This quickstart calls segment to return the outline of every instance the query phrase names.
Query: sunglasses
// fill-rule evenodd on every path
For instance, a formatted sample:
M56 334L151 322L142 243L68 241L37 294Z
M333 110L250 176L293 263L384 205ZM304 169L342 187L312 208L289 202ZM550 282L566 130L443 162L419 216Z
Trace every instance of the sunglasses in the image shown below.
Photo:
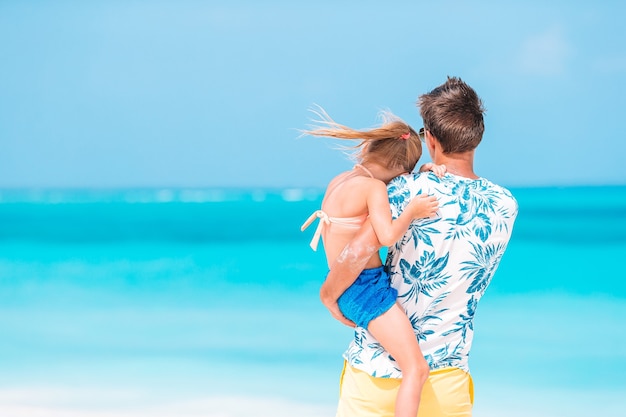
M425 133L426 131L424 127L423 127L419 129L418 133L419 139L423 142L425 142Z

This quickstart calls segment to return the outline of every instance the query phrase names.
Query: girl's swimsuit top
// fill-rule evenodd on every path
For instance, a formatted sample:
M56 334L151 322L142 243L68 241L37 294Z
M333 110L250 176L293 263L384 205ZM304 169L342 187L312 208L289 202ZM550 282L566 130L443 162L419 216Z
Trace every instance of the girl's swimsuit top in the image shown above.
M316 251L318 246L322 231L325 226L332 224L351 229L358 229L365 221L368 217L367 213L359 216L351 217L330 217L327 213L320 209L311 214L310 216L301 227L301 231L303 231L313 223L316 219L320 219L316 230L310 244L311 248ZM360 168L366 172L371 178L374 178L371 172L366 168L359 164L354 166ZM327 193L327 197L336 187L336 186Z

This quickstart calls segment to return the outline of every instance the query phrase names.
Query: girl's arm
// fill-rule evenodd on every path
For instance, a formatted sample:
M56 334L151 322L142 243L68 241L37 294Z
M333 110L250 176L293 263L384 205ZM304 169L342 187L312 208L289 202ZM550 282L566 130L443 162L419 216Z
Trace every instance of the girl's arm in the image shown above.
M370 221L379 241L382 246L390 246L400 239L408 229L410 224L414 219L419 218L428 217L436 213L438 209L438 204L436 198L432 196L419 195L412 199L397 219L392 219L391 209L388 201L387 186L381 181L376 180L370 189L367 199L367 203Z

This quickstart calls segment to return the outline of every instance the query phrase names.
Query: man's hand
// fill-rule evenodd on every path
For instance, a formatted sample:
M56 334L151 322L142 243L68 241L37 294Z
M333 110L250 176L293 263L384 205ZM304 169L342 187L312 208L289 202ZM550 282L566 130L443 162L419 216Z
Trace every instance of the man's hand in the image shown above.
M322 298L322 302L326 307L334 318L343 324L352 328L356 327L355 323L349 320L343 315L338 306L337 302L325 302L321 294L320 295L321 300Z

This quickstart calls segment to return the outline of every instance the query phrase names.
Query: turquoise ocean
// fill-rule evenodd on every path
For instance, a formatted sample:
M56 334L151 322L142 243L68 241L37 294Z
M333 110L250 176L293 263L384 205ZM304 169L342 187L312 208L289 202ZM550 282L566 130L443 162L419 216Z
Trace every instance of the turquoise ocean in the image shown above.
M0 190L0 416L11 417L278 416L334 416L343 352L353 332L332 319L317 299L326 270L323 252L313 252L307 245L313 231L300 232L299 226L321 202L321 189L129 189L121 190ZM625 416L626 401L626 186L605 187L511 188L521 208L507 252L477 311L474 345L470 365L475 385L475 417Z

